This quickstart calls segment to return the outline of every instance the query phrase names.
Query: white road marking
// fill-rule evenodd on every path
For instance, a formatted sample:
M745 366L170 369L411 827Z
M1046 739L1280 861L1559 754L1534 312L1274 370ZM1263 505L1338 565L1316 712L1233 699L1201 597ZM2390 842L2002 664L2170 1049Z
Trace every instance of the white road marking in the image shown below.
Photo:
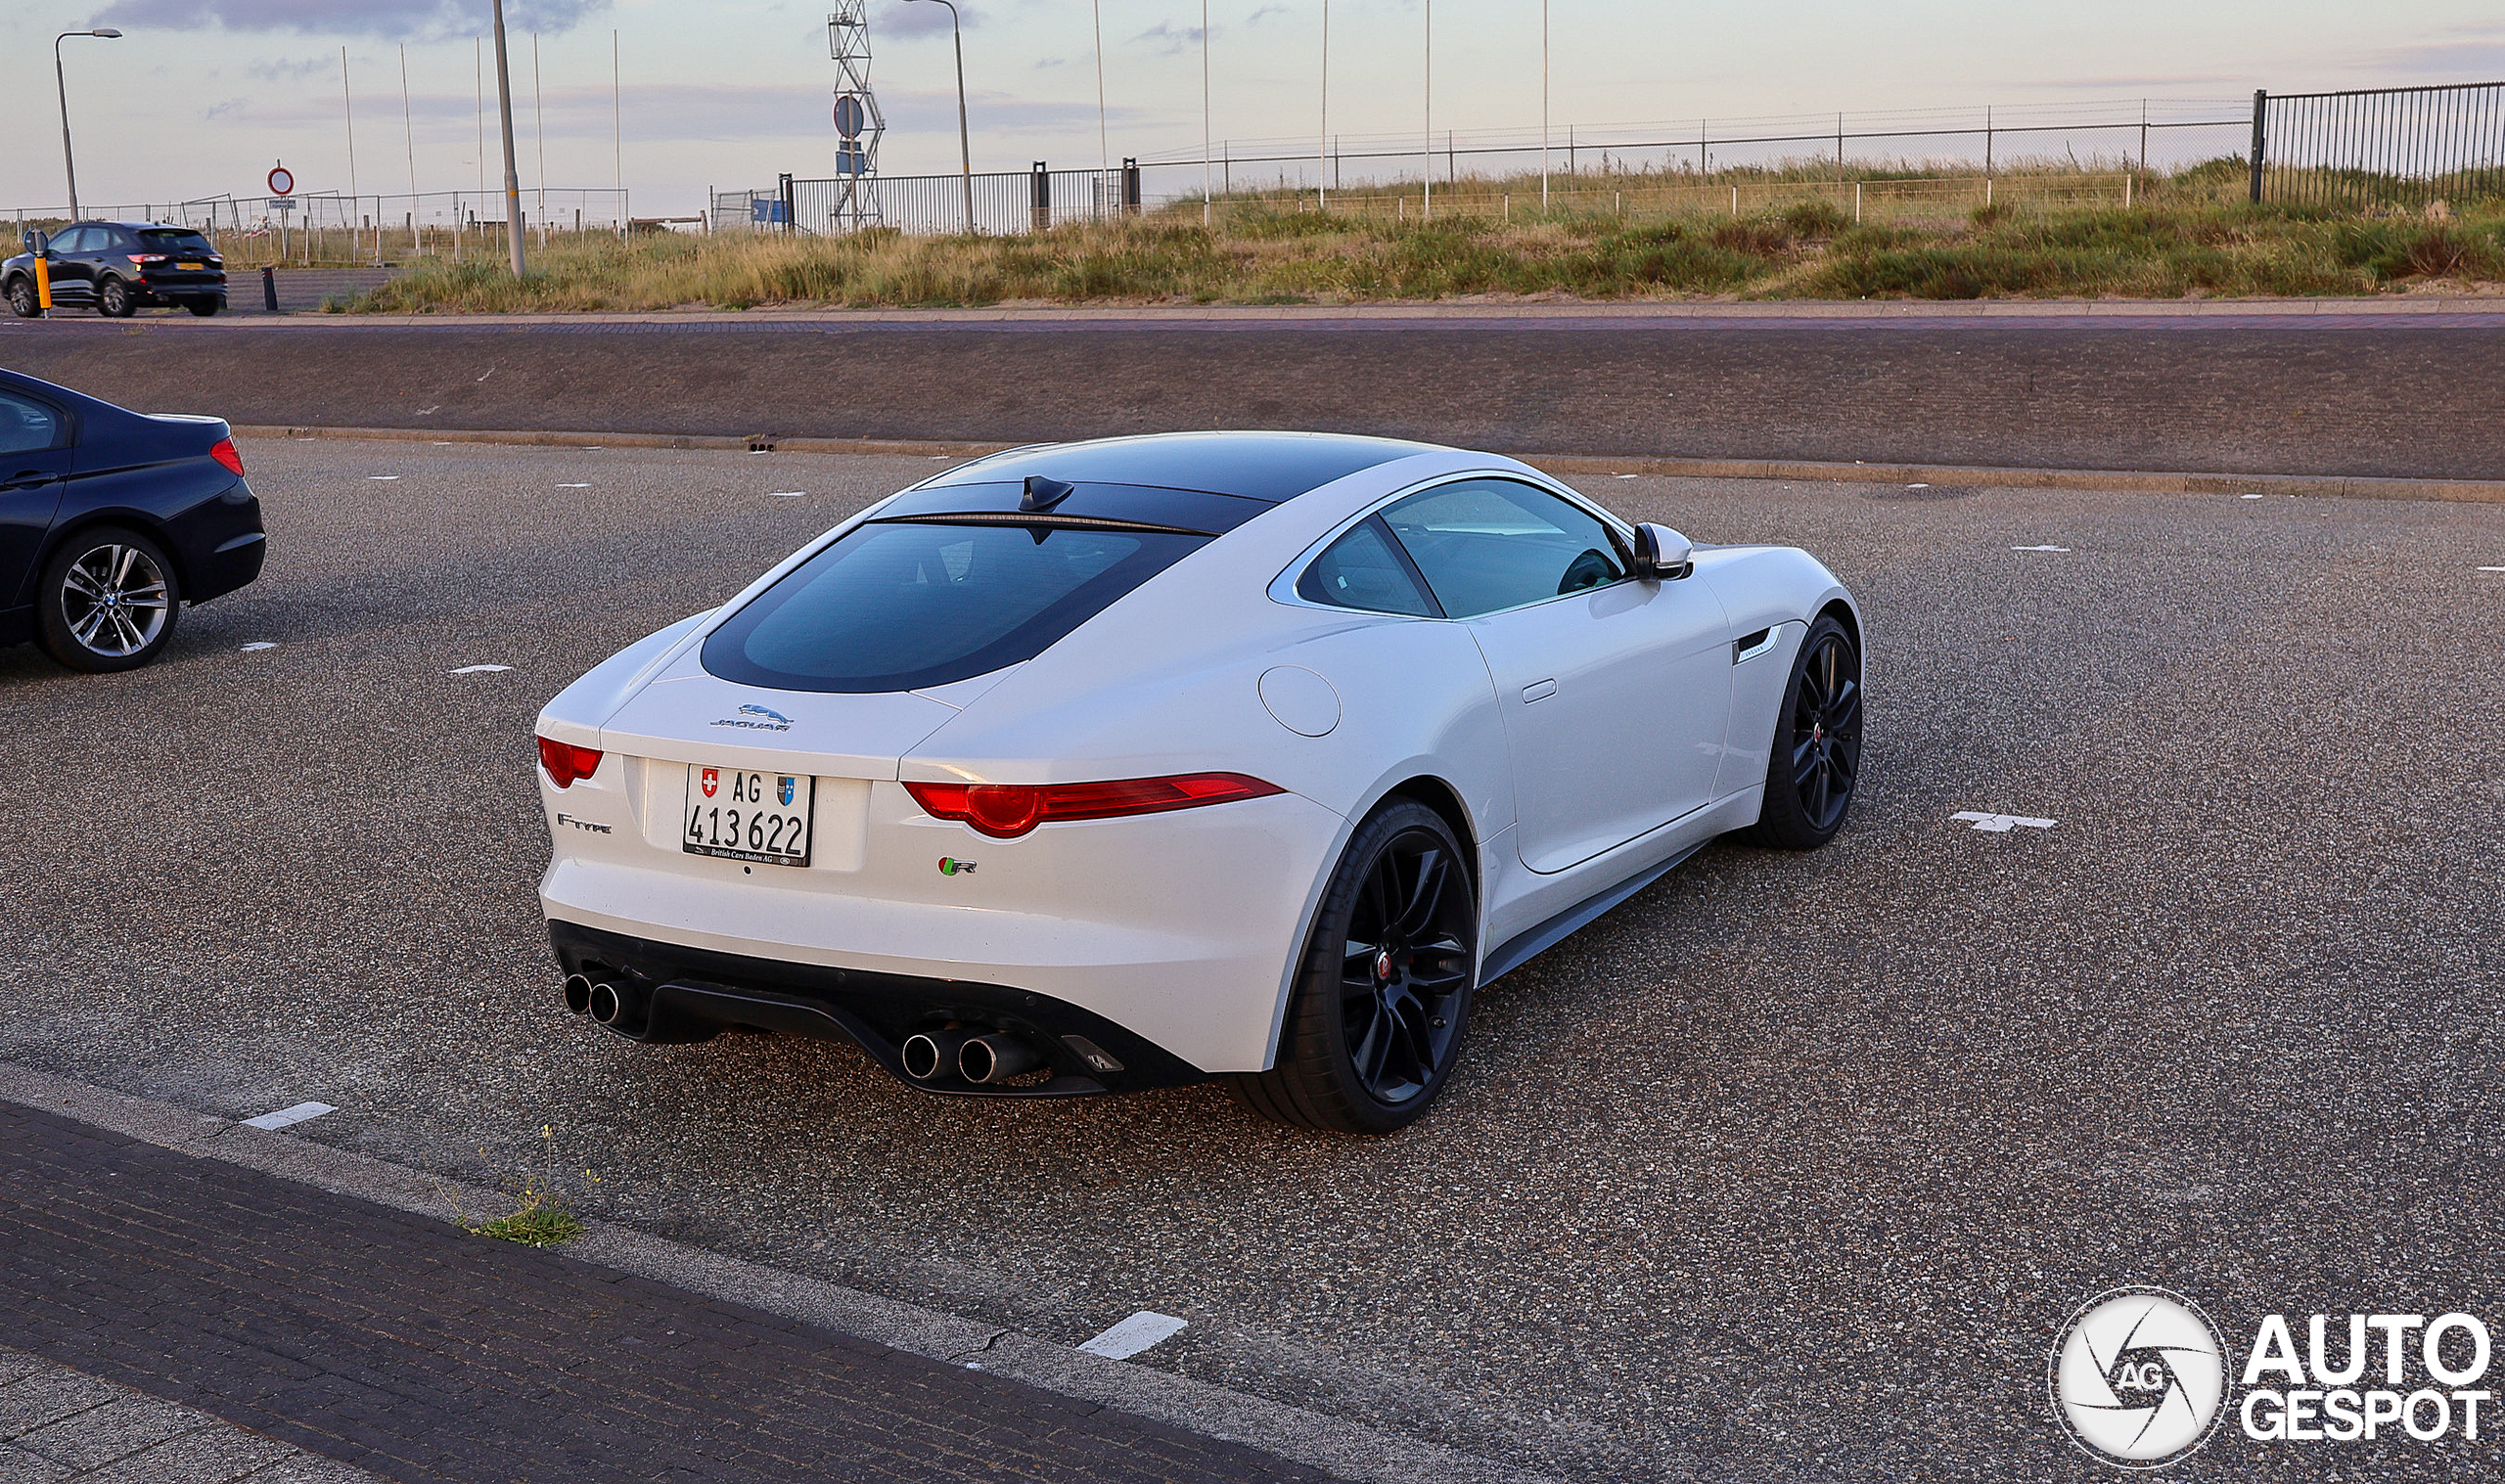
M401 476L397 475L371 475L366 476L369 480L386 482L398 480Z
M277 647L275 642L263 641L256 641L241 645L241 652L251 652L269 650Z
M589 482L561 482L555 487L564 488L590 488Z
M1148 1311L1139 1311L1078 1346L1080 1351L1116 1360L1124 1360L1143 1352L1188 1327L1188 1321Z
M1970 823L1973 830L1984 832L2008 832L2015 827L2045 829L2053 828L2057 822L2049 819L1969 811L1961 811L1951 816L1953 821Z
M1616 473L1611 476L1619 479L1631 479L1640 477L1640 474L1630 473Z
M2047 545L2018 546L2010 549L2016 552L2069 553L2072 549L2060 546L2045 544Z
M513 667L499 664L475 664L452 670L446 673L454 675L480 673L498 673L510 671Z
M2259 500L2265 498L2264 494L2260 493L2245 493L2239 497L2246 500Z
M797 498L805 497L806 491L786 491L768 492L768 497L775 498Z
M243 1120L245 1126L268 1130L284 1129L337 1110L334 1106L317 1102L305 1102L250 1119Z
M2505 572L2505 566L2480 566L2479 570L2484 572Z
M456 446L452 440L431 440L431 446Z
M1933 487L1929 483L1925 482L1908 483L1905 487L1909 489L1921 489Z

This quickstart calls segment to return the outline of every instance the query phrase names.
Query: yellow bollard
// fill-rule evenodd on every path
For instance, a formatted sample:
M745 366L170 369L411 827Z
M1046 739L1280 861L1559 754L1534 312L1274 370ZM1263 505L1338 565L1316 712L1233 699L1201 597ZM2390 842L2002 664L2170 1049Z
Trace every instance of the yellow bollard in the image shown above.
M47 313L53 306L46 254L39 254L35 257L34 270L40 309Z

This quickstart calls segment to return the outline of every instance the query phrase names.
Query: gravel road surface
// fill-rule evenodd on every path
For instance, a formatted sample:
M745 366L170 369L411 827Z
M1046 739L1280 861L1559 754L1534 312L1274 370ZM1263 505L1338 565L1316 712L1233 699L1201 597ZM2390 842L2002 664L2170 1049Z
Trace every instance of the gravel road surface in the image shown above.
M0 855L3 1057L227 1116L335 1103L295 1133L474 1180L553 1177L590 1210L684 1239L1072 1343L1142 1308L1192 1321L1140 1361L1578 1479L2104 1479L2048 1413L2046 1351L2073 1306L2118 1283L2165 1283L2206 1306L2239 1357L2266 1313L2474 1314L2505 1321L2497 840L2505 810L2505 709L2496 705L2505 510L2494 506L1621 479L1581 481L1616 509L1712 540L1788 540L1823 555L1865 599L1875 642L1869 789L1838 843L1807 857L1719 845L1486 993L1453 1095L1420 1127L1379 1143L1319 1138L1252 1122L1214 1089L1045 1104L941 1102L894 1085L849 1047L745 1035L686 1048L636 1047L562 1012L532 891L547 846L531 778L530 720L544 698L617 645L718 601L806 536L936 465L893 458L249 440L244 451L273 534L260 584L187 614L165 662L124 677L70 677L28 649L0 652L0 764L12 781L12 846ZM2255 1445L2228 1423L2178 1478L2494 1478L2498 1442ZM2055 820L2053 828L1976 832L1960 810Z
M759 316L752 321L367 325L327 318L245 325L161 318L0 323L0 364L149 411L212 411L239 424L1017 441L1221 427L1289 427L1409 436L1506 451L2181 472L2505 479L2505 311L2403 315L1843 319L1685 317L1656 309L1614 318L1355 318L1317 313L1292 320L829 321Z

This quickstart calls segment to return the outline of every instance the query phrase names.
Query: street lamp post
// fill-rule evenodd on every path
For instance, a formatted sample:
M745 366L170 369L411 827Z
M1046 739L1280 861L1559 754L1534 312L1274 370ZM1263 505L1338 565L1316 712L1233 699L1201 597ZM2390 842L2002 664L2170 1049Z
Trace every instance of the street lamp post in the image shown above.
M961 166L964 184L964 224L966 233L971 236L976 230L971 169L970 138L963 61L961 21L953 0L929 0L948 7L951 15L955 53L960 118L961 146Z
M505 208L510 269L519 280L524 274L524 244L520 212L520 194L513 120L507 38L502 0L495 0L493 11L493 33L498 59L500 122L505 170Z
M61 42L71 36L90 36L108 39L118 39L123 34L117 29L108 27L60 33L55 40L57 84L60 94L66 169L69 201L69 213L73 221L79 217L69 121L67 109L66 74L62 61Z

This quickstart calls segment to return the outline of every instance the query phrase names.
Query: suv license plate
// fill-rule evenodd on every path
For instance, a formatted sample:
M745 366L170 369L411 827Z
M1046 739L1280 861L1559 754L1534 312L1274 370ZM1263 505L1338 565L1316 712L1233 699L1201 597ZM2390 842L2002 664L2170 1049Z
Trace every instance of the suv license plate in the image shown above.
M805 867L809 864L814 777L691 764L688 768L682 839L683 852L784 866Z

